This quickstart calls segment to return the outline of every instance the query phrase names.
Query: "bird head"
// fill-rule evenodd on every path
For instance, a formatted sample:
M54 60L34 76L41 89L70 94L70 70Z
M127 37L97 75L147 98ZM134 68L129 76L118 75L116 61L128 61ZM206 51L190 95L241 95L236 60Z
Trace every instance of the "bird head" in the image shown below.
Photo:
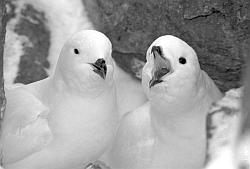
M113 61L111 56L112 50L112 45L110 41L103 33L93 30L84 30L74 34L65 44L62 49L60 55L57 65L56 71L60 73L64 81L68 86L82 90L96 90L105 89L105 87L113 84L113 76L114 66Z
M148 49L146 55L147 61L143 69L142 74L142 84L145 91L147 95L150 100L162 100L175 101L181 97L190 96L191 92L195 86L200 72L200 68L197 56L194 50L186 43L182 40L176 37L170 35L166 35L160 37L154 41Z

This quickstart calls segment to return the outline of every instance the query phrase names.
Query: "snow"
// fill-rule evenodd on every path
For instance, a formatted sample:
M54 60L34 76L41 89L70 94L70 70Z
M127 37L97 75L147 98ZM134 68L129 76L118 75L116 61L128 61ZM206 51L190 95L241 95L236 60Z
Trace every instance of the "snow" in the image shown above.
M12 19L8 22L6 36L6 41L4 57L4 74L6 87L12 85L16 76L18 70L18 66L20 59L20 57L23 53L23 48L22 44L31 45L28 38L24 36L17 35L13 30L16 23L18 23L20 16L20 11L24 4L32 4L37 10L45 13L45 16L48 22L47 25L51 33L51 46L50 46L48 59L50 63L51 67L47 71L49 75L53 72L61 49L65 41L74 33L82 29L94 29L93 24L89 21L88 17L81 0L55 0L19 0L13 2L18 6L16 9L17 17Z
M236 158L237 166L241 167L242 168L249 168L250 166L250 134L249 132L245 132L247 133L244 133L244 135L240 137L238 144L238 146L236 150Z
M234 145L223 147L220 151L218 157L213 160L209 163L205 169L232 169L245 168L249 168L250 164L250 136L249 134L242 137L240 138L238 143L236 145L236 149Z
M18 67L20 59L20 56L23 55L24 51L23 50L23 46L32 46L32 45L28 38L24 36L19 35L14 32L15 25L17 24L20 18L20 16L17 16L17 17L10 20L7 25L6 29L6 33L4 51L4 72L5 86L9 86L13 84L17 73L18 71ZM21 9L20 8L16 8L16 12L19 12L17 11ZM7 6L7 10L9 9Z
M232 147L228 147L224 149L223 148L223 152L222 150L220 156L214 160L209 163L205 169L235 169L235 165L234 158L232 150Z
M25 3L30 3L37 9L45 12L48 22L47 26L51 32L51 45L48 59L52 67L48 70L48 74L51 74L54 70L61 49L65 41L74 33L82 29L94 29L93 25L89 20L87 16L87 12L85 10L81 0L55 0L57 1L51 0L21 0Z

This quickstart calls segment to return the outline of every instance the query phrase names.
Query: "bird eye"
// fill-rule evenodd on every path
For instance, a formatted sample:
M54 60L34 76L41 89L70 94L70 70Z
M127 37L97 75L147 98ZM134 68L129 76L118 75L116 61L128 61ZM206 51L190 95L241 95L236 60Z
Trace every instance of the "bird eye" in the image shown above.
M79 54L79 50L75 48L74 51L75 54Z
M180 57L179 59L179 63L184 64L186 63L186 59L184 57Z

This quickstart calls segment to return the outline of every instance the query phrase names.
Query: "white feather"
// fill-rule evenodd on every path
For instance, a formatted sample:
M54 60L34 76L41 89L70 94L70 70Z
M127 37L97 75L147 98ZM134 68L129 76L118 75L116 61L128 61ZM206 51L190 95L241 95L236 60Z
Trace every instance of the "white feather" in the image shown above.
M54 74L48 78L37 82L11 89L6 91L7 101L5 116L3 120L2 131L0 142L3 158L3 164L6 169L61 169L76 168L94 160L98 159L111 143L115 132L118 118L117 113L116 94L113 79L113 62L111 56L111 43L107 37L101 33L96 31L86 30L74 34L65 44L61 52ZM102 57L106 62L107 68L106 78L104 79L93 71L93 67L88 63L93 63ZM79 49L79 54L74 54L74 49Z

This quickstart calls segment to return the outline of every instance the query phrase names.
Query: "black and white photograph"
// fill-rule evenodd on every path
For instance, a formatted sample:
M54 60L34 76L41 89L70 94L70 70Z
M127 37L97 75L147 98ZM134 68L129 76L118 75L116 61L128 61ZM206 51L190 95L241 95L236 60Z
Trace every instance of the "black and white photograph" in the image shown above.
M0 169L250 169L250 0L0 0L0 165Z

